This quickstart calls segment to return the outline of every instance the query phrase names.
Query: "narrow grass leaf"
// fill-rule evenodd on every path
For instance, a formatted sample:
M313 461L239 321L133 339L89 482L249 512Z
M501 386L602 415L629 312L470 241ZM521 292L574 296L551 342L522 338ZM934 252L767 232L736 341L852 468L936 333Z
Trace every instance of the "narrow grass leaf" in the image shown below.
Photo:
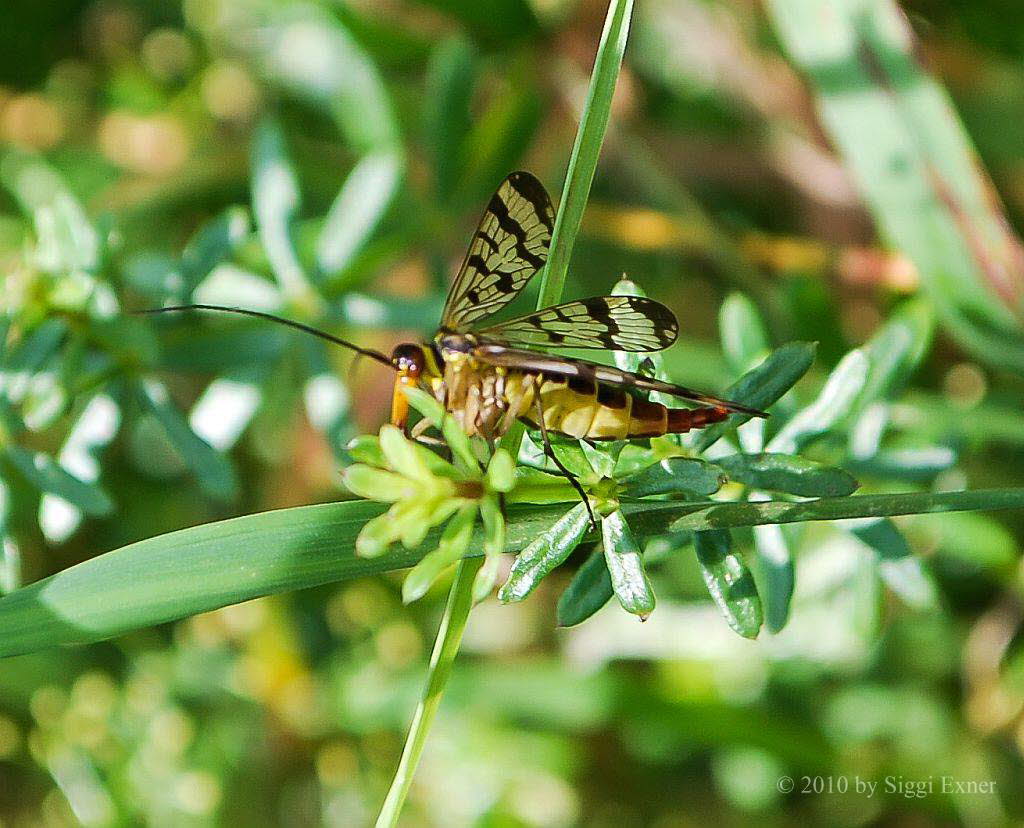
M698 458L669 457L625 479L623 491L631 497L643 497L662 494L685 493L706 496L718 491L727 479L723 470L716 465Z
M410 567L422 557L422 551L393 547L372 559L357 556L354 541L366 523L384 513L383 505L361 500L270 511L202 525L146 539L93 558L19 590L0 600L0 658L56 645L94 641L261 596ZM1024 508L1024 488L962 492L856 495L803 502L729 503L640 502L623 504L622 510L638 539L664 535L671 525L680 531L818 520L988 509ZM564 515L564 505L510 507L506 550L514 554L532 544ZM483 535L478 533L467 548L469 557L483 554ZM589 524L583 504L574 507L583 535ZM999 566L1013 564L1011 542ZM439 538L436 528L427 538Z
M627 41L633 6L632 0L611 0L608 10L579 126L570 158L565 182L552 236L548 261L542 275L538 306L556 305L561 296L575 240L581 223L611 112L612 101Z
M732 480L759 489L784 492L805 497L824 497L848 495L857 489L859 484L853 476L841 468L826 465L798 456L773 453L737 454L716 458L716 462Z
M794 342L783 346L773 352L755 368L749 371L723 392L722 397L760 409L766 409L780 399L809 369L814 359L815 347L814 343ZM728 429L737 426L750 419L749 415L733 414L725 421L694 433L687 442L696 452L704 451L726 433Z
M63 468L50 456L40 452L33 452L16 445L10 445L4 450L3 454L31 485L39 491L59 496L88 515L108 515L113 509L113 503L105 492L96 484L80 480Z
M1024 344L1020 315L1024 300L1023 250L945 90L921 66L914 30L895 0L866 3L834 2L824 6L817 0L774 0L766 6L785 49L811 79L823 125L835 143L879 227L880 233L914 262L926 292L953 336L968 350L998 365L1024 372Z
M580 503L570 509L544 531L517 556L508 578L499 591L499 597L502 602L520 601L527 597L544 577L567 558L590 529L590 519L586 506Z
M156 380L145 380L139 387L139 397L144 405L155 417L189 469L194 473L201 487L213 497L224 500L231 500L237 492L237 482L233 468L228 460L192 431L186 419L170 400L166 388Z
M588 558L575 574L569 585L559 598L557 605L557 622L559 626L565 627L577 625L586 620L605 605L613 597L614 592L603 549L597 549Z
M645 620L655 608L655 597L644 568L640 548L622 512L617 510L601 519L602 537L605 560L613 591L623 609Z
M699 565L709 592L730 627L741 636L756 639L763 622L762 606L752 574L740 556L733 552L731 536L727 530L698 531L694 535L694 544Z
M984 489L936 493L922 492L891 494L853 495L796 502L779 501L687 504L675 507L687 513L670 524L673 531L706 529L866 517L888 517L911 514L1018 508L1024 508L1024 488Z

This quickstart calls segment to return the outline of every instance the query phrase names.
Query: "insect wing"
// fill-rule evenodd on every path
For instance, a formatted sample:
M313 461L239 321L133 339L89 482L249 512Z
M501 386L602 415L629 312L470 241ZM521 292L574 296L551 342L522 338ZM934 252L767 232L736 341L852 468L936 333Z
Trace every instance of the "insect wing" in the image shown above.
M507 177L490 200L445 303L441 324L444 329L464 332L475 322L495 313L515 298L547 260L554 218L554 213L550 199L541 183L528 172L514 172Z
M564 347L642 352L663 350L674 342L678 333L678 324L672 312L662 304L646 298L631 296L604 296L569 302L542 310L479 330L482 336L510 345Z
M765 412L734 402L715 397L696 390L647 377L643 375L584 360L508 348L499 343L485 343L473 349L473 357L483 363L510 369L571 378L576 377L592 382L603 383L622 388L655 391L703 404L723 407L735 412L761 417L768 417Z

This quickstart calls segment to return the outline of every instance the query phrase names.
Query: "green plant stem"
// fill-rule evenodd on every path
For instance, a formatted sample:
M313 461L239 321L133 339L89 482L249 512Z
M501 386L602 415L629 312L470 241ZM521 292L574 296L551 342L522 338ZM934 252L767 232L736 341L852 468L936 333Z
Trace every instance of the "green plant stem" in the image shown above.
M537 303L537 310L557 304L561 299L572 251L580 226L609 121L613 96L621 66L628 35L633 5L632 0L611 0L609 7L577 133L567 169L566 177L554 224L548 261L540 276L540 286ZM513 458L518 458L525 427L518 420L503 437L500 444Z
M582 219L610 116L612 100L627 40L633 4L632 0L611 0L609 7L586 99L567 170L566 178L553 230L549 258L541 279L538 301L538 309L559 303L561 297L572 251Z
M376 828L389 828L396 825L409 790L430 728L447 684L473 602L472 591L474 579L483 562L483 558L468 558L459 563L434 645L424 691L413 718L401 758L390 788L376 822Z

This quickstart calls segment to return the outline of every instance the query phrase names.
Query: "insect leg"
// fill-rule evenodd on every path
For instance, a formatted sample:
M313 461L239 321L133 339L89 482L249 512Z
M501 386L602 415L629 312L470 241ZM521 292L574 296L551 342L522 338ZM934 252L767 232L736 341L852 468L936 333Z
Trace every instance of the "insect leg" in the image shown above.
M539 387L535 394L535 406L537 411L538 423L544 447L545 454L551 458L556 466L577 492L587 509L592 526L597 531L598 525L588 498L577 477L565 467L552 448L549 438L544 418L544 414Z

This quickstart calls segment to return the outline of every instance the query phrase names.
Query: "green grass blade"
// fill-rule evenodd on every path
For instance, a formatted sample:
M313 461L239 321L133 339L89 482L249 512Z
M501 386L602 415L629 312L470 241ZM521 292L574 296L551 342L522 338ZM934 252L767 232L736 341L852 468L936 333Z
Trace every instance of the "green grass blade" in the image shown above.
M383 512L384 506L358 500L266 512L198 526L143 540L99 556L0 598L0 657L56 645L94 641L260 596L410 567L436 545L440 533L434 529L417 551L396 546L374 559L358 558L353 550L356 536L365 523ZM645 502L621 506L637 540L664 533L673 521L677 529L705 529L848 518L987 509L1024 508L1024 488L955 492L863 495L803 502L723 503ZM508 553L521 551L566 512L565 504L509 508ZM482 555L483 535L478 532L470 543L470 556Z
M612 100L627 41L633 4L632 0L611 0L596 58L586 101L570 158L565 182L553 232L548 262L541 278L538 308L557 304L561 297L571 255L587 201L610 115Z
M894 0L864 3L857 0L773 0L767 6L780 38L794 61L807 73L814 88L821 118L861 191L884 237L914 261L929 295L949 329L966 349L996 364L1024 372L1024 268L1024 253L944 89L924 71L917 59L912 28Z
M474 579L482 564L481 560L469 559L460 562L448 599L432 652L427 682L413 718L397 771L376 822L377 828L389 828L397 824L432 722L447 684L473 602L473 588Z

